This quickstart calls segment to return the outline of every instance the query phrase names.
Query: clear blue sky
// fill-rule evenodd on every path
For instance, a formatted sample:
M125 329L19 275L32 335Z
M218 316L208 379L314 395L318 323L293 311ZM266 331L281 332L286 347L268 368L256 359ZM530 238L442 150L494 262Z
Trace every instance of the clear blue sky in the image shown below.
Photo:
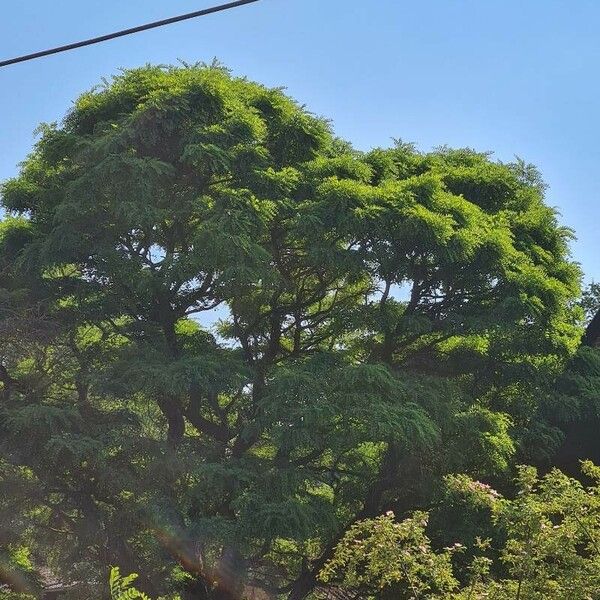
M600 212L600 76L600 3L596 0L506 0L502 2L475 0L264 0L243 8L0 70L0 180L12 175L32 145L34 128L41 122L59 120L76 96L119 68L151 63L209 61L215 56L236 72L269 85L282 86L314 112L332 119L336 132L361 149L389 145L393 136L415 142L422 150L443 144L495 151L497 158L510 161L516 154L539 166L550 186L548 201L560 210L562 222L574 228L579 239L573 246L575 258L582 263L587 279L600 280L600 233L598 227ZM209 6L214 0L25 0L3 3L0 24L0 57L12 56Z

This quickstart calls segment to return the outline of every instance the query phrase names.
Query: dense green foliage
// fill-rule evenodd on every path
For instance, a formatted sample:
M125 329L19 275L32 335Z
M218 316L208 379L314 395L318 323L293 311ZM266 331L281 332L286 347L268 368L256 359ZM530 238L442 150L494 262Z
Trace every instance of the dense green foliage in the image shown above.
M109 564L140 575L138 587L152 597L237 598L258 593L301 599L318 590L320 573L353 526L391 510L400 515L429 508L444 491L444 476L457 473L509 487L515 462L547 464L561 445L563 424L553 408L574 393L564 372L580 342L583 310L577 306L580 272L568 253L571 234L544 203L544 185L535 169L519 161L506 165L478 152L443 148L425 154L404 143L362 154L332 135L329 125L278 91L232 76L219 66L168 68L149 67L125 72L79 98L61 125L46 125L18 177L3 184L2 202L9 215L0 226L0 541L5 550L1 578L16 591L33 591L50 575L64 582L85 582L87 598L101 598ZM428 545L417 516L400 526L409 543L422 543L447 582L454 581L449 557ZM559 378L564 394L553 391Z

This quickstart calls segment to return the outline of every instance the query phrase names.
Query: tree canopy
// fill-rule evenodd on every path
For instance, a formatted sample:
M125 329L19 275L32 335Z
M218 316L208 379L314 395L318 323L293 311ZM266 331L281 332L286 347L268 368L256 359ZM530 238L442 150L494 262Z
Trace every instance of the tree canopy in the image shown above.
M398 515L429 505L443 488L443 476L459 472L505 485L515 461L544 462L561 444L560 428L551 415L548 385L560 377L581 339L580 273L569 252L571 233L544 202L545 187L536 169L520 160L506 164L473 150L442 148L426 153L398 140L391 148L360 152L334 135L328 121L313 115L279 89L266 88L215 66L147 67L125 71L79 98L60 124L42 125L37 143L16 177L2 184L2 203L9 215L0 224L0 535L8 566L0 578L19 591L34 591L45 573L85 586L87 598L100 598L109 564L140 574L139 587L151 596L232 599L254 591L298 600L321 586L317 577L353 524L393 509Z

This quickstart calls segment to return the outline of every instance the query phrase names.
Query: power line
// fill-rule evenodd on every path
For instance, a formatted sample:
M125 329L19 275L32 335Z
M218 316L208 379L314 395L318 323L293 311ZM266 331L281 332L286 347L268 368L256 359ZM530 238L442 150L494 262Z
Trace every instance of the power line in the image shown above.
M131 28L77 42L5 60L0 62L0 68L14 64L32 60L46 56L63 52L95 44L167 25L223 11L259 1L260 0L237 0L234 1L185 14L149 23Z

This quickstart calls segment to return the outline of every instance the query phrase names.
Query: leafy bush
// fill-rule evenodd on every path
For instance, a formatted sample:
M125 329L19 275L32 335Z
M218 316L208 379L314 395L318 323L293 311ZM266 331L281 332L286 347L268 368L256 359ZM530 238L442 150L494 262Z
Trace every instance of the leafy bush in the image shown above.
M473 505L487 504L496 534L493 538L478 539L473 548L475 554L466 569L452 569L456 556L468 550L460 541L444 549L432 549L427 533L427 514L419 511L398 522L391 512L378 518L361 521L350 528L338 545L332 558L321 572L320 579L330 585L338 585L375 597L446 599L544 600L597 598L600 593L600 468L585 461L582 472L594 482L586 487L555 469L540 478L533 467L521 467L516 481L517 491L513 499L504 498L489 486L462 476L447 479L448 486L470 497Z
M137 599L142 600L151 600L148 596L133 587L133 583L138 577L138 575L134 573L126 576L122 576L118 567L112 567L110 571L109 582L111 600L133 600Z

